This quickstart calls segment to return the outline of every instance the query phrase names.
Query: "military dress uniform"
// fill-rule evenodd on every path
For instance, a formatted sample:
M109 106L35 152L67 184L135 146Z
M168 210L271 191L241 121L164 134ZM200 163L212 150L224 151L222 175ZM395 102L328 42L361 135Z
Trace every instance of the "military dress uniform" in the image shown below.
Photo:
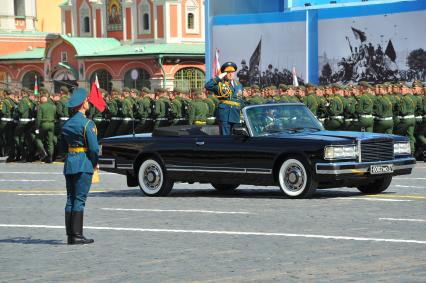
M337 95L333 95L335 96L329 96L328 98L327 117L324 124L326 129L331 131L340 130L344 124L344 118L343 114L344 110L344 104L341 97Z
M412 152L416 151L415 150L415 142L414 131L416 122L415 118L415 114L416 104L412 97L408 94L404 94L401 99L399 107L399 124L395 127L394 133L400 135L405 136L409 138Z
M33 120L32 113L34 105L28 96L23 96L18 105L18 119L17 126L15 132L15 140L17 148L18 156L28 162L30 158L29 154L30 152L30 148L34 142L31 135L30 136L31 130L31 124Z
M225 72L234 72L237 70L237 66L234 63L228 62L221 66L221 70L222 74L213 79L212 79L205 84L205 88L210 91L213 92L220 101L217 111L217 119L219 122L221 135L231 135L233 127L240 124L240 119L241 101L240 97L242 93L242 86L235 80L230 81L224 80Z
M63 150L67 153L64 165L64 173L66 181L67 195L67 199L65 207L65 219L66 231L68 238L68 244L83 244L92 243L93 240L86 239L83 235L83 217L86 200L91 186L94 169L97 165L99 148L98 143L95 123L91 120L87 119L81 112L77 111L64 125L61 134L61 143ZM73 93L68 103L68 107L76 107L84 103L87 97L87 92L81 88L76 88Z
M1 122L3 130L1 134L3 134L4 145L5 149L5 153L8 157L8 161L14 161L16 156L15 147L15 142L14 135L16 124L14 115L15 113L15 109L17 106L14 100L13 101L10 97L6 97L3 101L2 106L2 113Z
M54 133L55 123L56 107L52 102L46 101L48 102L43 103L38 107L36 121L36 128L38 132L36 139L36 145L39 153L46 162L52 162L54 151L55 140Z
M393 132L393 125L394 127L393 118L393 105L388 95L385 95L377 97L375 107L375 116L374 131L378 133L392 134Z
M373 114L374 108L374 101L370 95L371 94L365 93L359 96L358 95L358 100L356 110L358 116L359 126L359 130L367 132L373 132L374 124L374 118Z
M168 97L164 96L158 98L155 102L155 108L154 112L155 118L155 123L154 128L165 127L170 125L169 121L171 117L171 103ZM164 92L166 90L161 89L160 92Z
M202 99L198 96L202 93L198 92L195 94L196 98L194 99L192 103L192 107L190 108L189 123L191 125L205 125L207 124L207 120L209 113L209 107L207 103Z

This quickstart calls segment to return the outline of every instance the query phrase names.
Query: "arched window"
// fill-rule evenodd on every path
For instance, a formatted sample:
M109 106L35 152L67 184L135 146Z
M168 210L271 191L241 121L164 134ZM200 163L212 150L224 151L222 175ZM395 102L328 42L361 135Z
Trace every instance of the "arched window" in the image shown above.
M205 76L204 72L199 69L195 68L185 68L180 70L175 74L174 79L174 87L188 90L195 89L202 89L204 86L205 80Z
M139 34L147 34L151 33L151 8L150 3L146 0L142 0L139 5L138 8L138 15L139 21L138 19Z
M143 29L144 31L148 31L150 29L149 20L149 15L148 13L144 13L143 16Z
M35 71L30 71L25 74L22 79L22 87L25 87L31 89L29 90L34 90L35 82L36 76L37 78L38 87L40 88L43 84L44 79L40 73Z
M106 70L105 69L101 69L96 71L91 74L89 82L91 86L95 79L96 75L98 76L99 86L103 89L110 93L112 89L112 77L110 73Z
M193 30L195 26L194 19L195 21L194 14L192 13L188 13L187 18L187 29L192 30Z
M90 20L90 9L86 1L83 1L83 2L80 7L79 12L80 10L80 16L79 14L80 20L80 24L79 22L80 28L79 27L80 32L80 36L89 36L91 35Z
M90 18L88 17L84 17L84 32L86 33L90 33Z
M199 33L199 5L198 1L194 0L187 0L186 4L185 4L186 24L186 32L191 33Z
M151 86L150 79L150 75L146 70L141 68L136 68L138 69L131 69L126 72L124 76L124 86L130 88L135 88L139 90L140 90L145 87L149 88L150 90ZM138 75L136 80L132 79L132 74L133 70L136 70Z

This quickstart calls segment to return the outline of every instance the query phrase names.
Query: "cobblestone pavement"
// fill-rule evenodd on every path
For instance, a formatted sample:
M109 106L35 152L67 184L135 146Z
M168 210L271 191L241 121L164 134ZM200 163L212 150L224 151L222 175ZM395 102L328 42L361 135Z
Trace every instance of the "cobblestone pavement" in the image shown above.
M311 200L290 200L282 196L278 188L243 186L233 193L219 193L208 185L192 184L177 184L169 197L159 198L144 197L137 188L127 188L124 176L102 173L100 183L93 186L86 206L85 235L95 239L95 244L84 246L68 246L64 244L65 236L63 210L65 202L65 184L61 164L46 165L41 163L25 164L0 164L0 282L26 281L31 282L282 282L346 282L350 281L373 282L424 282L426 275L426 164L420 162L412 175L395 178L391 187L382 195L364 196L354 189L319 190Z

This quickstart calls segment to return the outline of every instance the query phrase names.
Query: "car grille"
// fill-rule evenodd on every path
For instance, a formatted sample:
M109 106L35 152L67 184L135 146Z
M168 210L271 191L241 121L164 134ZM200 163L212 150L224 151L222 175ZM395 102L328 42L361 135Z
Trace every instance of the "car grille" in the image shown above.
M361 141L361 161L364 162L385 161L394 159L394 146L392 140L378 140L380 141L375 140L369 141Z

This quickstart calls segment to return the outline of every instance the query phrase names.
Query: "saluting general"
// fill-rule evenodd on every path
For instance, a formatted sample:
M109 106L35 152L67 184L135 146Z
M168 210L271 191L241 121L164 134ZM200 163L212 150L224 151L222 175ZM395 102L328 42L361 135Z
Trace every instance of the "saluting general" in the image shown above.
M86 239L83 235L83 217L85 204L92 182L92 176L97 165L99 148L98 144L96 127L93 121L86 118L85 114L89 109L89 104L86 90L80 88L76 88L68 102L68 107L72 109L75 114L64 124L61 134L61 143L63 151L67 153L64 165L64 173L66 181L67 199L65 209L65 217L66 233L68 237L68 244L89 244L95 241L92 239Z
M217 111L217 120L219 121L220 131L221 135L231 135L233 127L240 125L240 116L242 93L242 85L234 79L237 68L236 64L231 62L226 63L221 66L221 74L207 82L205 86L206 89L214 93L216 97L220 100Z

